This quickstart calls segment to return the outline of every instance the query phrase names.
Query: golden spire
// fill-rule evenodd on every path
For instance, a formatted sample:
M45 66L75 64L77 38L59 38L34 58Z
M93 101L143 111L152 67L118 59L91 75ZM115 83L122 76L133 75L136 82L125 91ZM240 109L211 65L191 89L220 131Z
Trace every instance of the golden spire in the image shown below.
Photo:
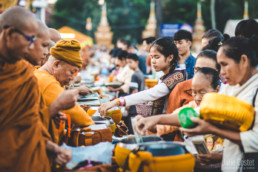
M107 18L106 8L106 4L104 1L104 4L102 6L102 13L100 22L96 32L95 33L95 37L97 44L102 45L106 45L104 46L111 47L112 45L112 43L113 33L112 33L110 28L109 25Z
M202 13L201 7L201 3L199 0L197 3L197 18L195 22L193 33L193 41L192 48L194 52L199 53L201 50L202 46L201 44L202 36L205 30L205 27L203 26Z
M150 15L146 26L144 32L143 30L142 37L144 38L151 37L155 37L156 33L156 22L155 7L155 3L152 1L154 0L152 0L150 4Z
M201 4L200 0L197 4L197 19L201 19L202 21L202 12L201 8Z
M245 0L244 5L244 13L243 17L244 19L248 19L249 18L248 11L248 0Z

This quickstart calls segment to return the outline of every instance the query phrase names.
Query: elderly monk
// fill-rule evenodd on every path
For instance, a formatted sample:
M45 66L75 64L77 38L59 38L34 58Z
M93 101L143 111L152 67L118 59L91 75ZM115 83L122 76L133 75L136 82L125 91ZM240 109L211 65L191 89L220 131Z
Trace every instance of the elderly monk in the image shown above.
M74 78L76 72L78 72L82 64L82 60L79 53L80 49L80 43L74 40L67 41L63 40L57 43L50 51L51 55L46 63L41 67L37 70L34 71L35 76L38 78L38 82L42 92L47 105L49 105L54 102L61 93L65 91L64 86L68 85ZM77 104L76 104L74 108L64 111L64 113L69 114L73 123L78 126L85 126L90 125L94 123L87 113Z
M59 111L64 110L70 109L70 108L74 107L75 104L77 99L78 94L78 90L68 90L64 92L53 102L53 103L48 106L46 104L41 92L40 97L40 114L42 121L44 125L48 130L50 134L52 139L55 143L59 143L59 139L54 121L54 119L63 117L59 115ZM50 43L50 36L48 28L42 21L38 20L37 19L37 23L39 27L37 35L37 39L34 42L34 49L30 50L29 53L25 53L25 59L35 66L39 65L48 53L48 47ZM40 67L35 67L38 68Z
M57 30L53 28L49 28L50 35L50 39L54 42L56 43L61 40L62 40L61 35Z
M56 160L57 163L62 164L68 162L71 157L71 152L49 141L49 136L40 119L39 112L39 91L36 78L33 74L33 67L26 61L22 59L25 53L27 53L34 48L34 43L38 29L37 21L33 14L25 9L20 7L12 7L1 14L0 19L0 93L0 136L0 154L2 158L0 160L0 172L14 172L18 171L23 172L50 172L50 167L47 155L46 150L55 154Z

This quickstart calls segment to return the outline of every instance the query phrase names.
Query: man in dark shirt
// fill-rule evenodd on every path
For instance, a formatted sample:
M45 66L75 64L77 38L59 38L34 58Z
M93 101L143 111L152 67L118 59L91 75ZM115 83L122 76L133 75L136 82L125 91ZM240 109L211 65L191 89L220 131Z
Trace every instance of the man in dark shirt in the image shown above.
M176 32L174 36L174 42L178 49L179 58L179 63L177 67L179 69L186 69L187 73L187 79L191 79L193 77L194 73L193 66L194 68L195 62L195 57L192 56L191 52L192 38L192 34L189 32L185 30L180 30Z
M139 57L135 54L128 54L127 58L126 60L128 65L134 72L134 74L132 76L130 86L129 94L133 94L139 92L139 91L143 91L145 88L145 82L144 75L141 70L140 70L138 66L139 62ZM129 133L132 134L133 132L131 124L130 118L136 115L137 114L135 106L130 106L129 110L128 111L128 116L124 118L125 123L128 127L129 129Z

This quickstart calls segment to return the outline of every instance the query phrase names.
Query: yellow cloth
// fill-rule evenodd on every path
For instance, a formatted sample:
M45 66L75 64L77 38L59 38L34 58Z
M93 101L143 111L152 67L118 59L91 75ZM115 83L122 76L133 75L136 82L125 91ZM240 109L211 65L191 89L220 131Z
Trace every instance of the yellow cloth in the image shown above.
M54 58L64 61L72 65L80 67L82 66L82 59L80 55L80 48L81 50L80 44L78 41L74 40L62 40L58 42L57 43L54 47L51 48L50 53Z
M38 80L38 83L43 95L43 97L46 102L46 103L48 106L54 102L63 91L65 91L65 90L55 78L54 76L43 70L35 70L34 73ZM86 112L80 107L78 103L76 103L76 105L72 108L68 110L64 111L64 113L70 114L72 123L78 126L82 126L91 125L95 123L93 121Z

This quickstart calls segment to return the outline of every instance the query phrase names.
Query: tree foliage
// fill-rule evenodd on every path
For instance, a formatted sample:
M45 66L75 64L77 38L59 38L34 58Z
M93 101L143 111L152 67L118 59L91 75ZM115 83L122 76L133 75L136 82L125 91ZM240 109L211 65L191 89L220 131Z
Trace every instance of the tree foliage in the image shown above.
M143 32L149 16L150 4L149 6L151 0L106 0L107 4L107 14L109 23L114 34L114 40L120 37L123 37L135 41L141 38L142 30ZM93 35L97 28L101 14L101 8L98 4L98 0L58 0L55 5L55 10L50 25L55 28L59 28L66 25L78 30L81 32ZM162 0L162 23L185 23L194 24L196 17L197 0ZM228 19L243 19L244 0L216 0L216 7L215 5L217 27L220 31L224 31L225 24ZM204 24L207 30L211 28L210 0L203 0L202 5L202 15L204 20ZM258 18L258 0L249 0L249 18ZM88 33L85 29L86 17L92 17L93 33Z

